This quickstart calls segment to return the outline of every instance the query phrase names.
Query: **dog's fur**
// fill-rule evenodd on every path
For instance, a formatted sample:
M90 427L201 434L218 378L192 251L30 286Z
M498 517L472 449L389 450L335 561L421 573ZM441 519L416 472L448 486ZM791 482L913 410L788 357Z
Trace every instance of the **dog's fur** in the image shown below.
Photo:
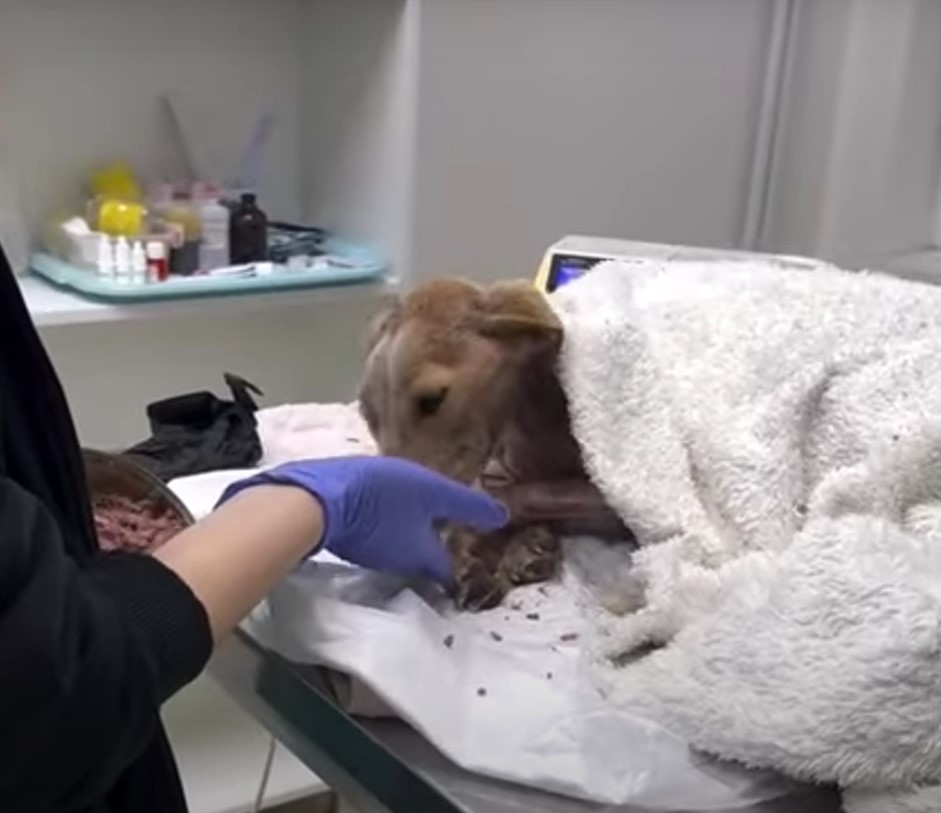
M545 580L555 575L562 557L556 533L590 533L609 538L629 538L629 534L586 476L578 444L572 437L566 399L555 370L564 329L541 293L527 282L505 283L482 289L461 280L440 280L426 284L382 314L374 326L360 399L361 409L382 453L410 459L464 483L481 483L508 504L512 519L510 529L495 534L481 535L454 528L448 538L455 560L459 603L472 610L497 605L513 585ZM501 484L486 475L497 463Z

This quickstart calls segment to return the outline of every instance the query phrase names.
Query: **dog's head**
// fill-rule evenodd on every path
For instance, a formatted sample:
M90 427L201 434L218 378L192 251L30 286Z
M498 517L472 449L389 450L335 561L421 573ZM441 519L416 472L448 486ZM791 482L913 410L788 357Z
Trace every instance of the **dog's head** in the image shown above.
M519 395L521 377L532 365L554 363L562 338L562 326L541 293L527 282L503 283L484 289L459 280L440 280L426 284L378 317L370 338L370 351L360 395L361 410L382 453L409 459L463 482L475 481L492 454Z

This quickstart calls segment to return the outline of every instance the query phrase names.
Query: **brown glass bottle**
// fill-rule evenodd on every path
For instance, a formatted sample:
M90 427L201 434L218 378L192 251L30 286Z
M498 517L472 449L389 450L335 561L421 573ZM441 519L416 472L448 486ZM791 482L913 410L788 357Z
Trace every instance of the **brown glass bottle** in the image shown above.
M255 194L245 193L231 212L229 227L230 260L233 265L263 261L267 259L268 250L267 239L267 215L257 206Z

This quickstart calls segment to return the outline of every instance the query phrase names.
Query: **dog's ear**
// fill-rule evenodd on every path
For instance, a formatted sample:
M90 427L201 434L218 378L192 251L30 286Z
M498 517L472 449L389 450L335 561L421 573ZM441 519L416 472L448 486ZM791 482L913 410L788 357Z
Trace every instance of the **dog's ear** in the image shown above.
M563 327L543 294L529 282L516 281L495 284L483 292L475 321L475 327L480 334L497 341L512 343L520 341L536 342L540 346L558 346L562 339Z
M401 300L393 296L386 301L384 307L371 322L367 334L367 349L370 353L384 337L395 330L399 326L402 310Z

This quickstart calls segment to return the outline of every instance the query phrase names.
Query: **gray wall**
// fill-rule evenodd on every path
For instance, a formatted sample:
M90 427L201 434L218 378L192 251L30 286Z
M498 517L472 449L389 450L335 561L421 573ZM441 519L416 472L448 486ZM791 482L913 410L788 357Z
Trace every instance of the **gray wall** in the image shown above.
M732 246L740 239L772 3L750 0L524 0L426 0L422 3L414 262L419 277L452 273L482 278L532 274L546 246L567 233L591 233L646 240Z

